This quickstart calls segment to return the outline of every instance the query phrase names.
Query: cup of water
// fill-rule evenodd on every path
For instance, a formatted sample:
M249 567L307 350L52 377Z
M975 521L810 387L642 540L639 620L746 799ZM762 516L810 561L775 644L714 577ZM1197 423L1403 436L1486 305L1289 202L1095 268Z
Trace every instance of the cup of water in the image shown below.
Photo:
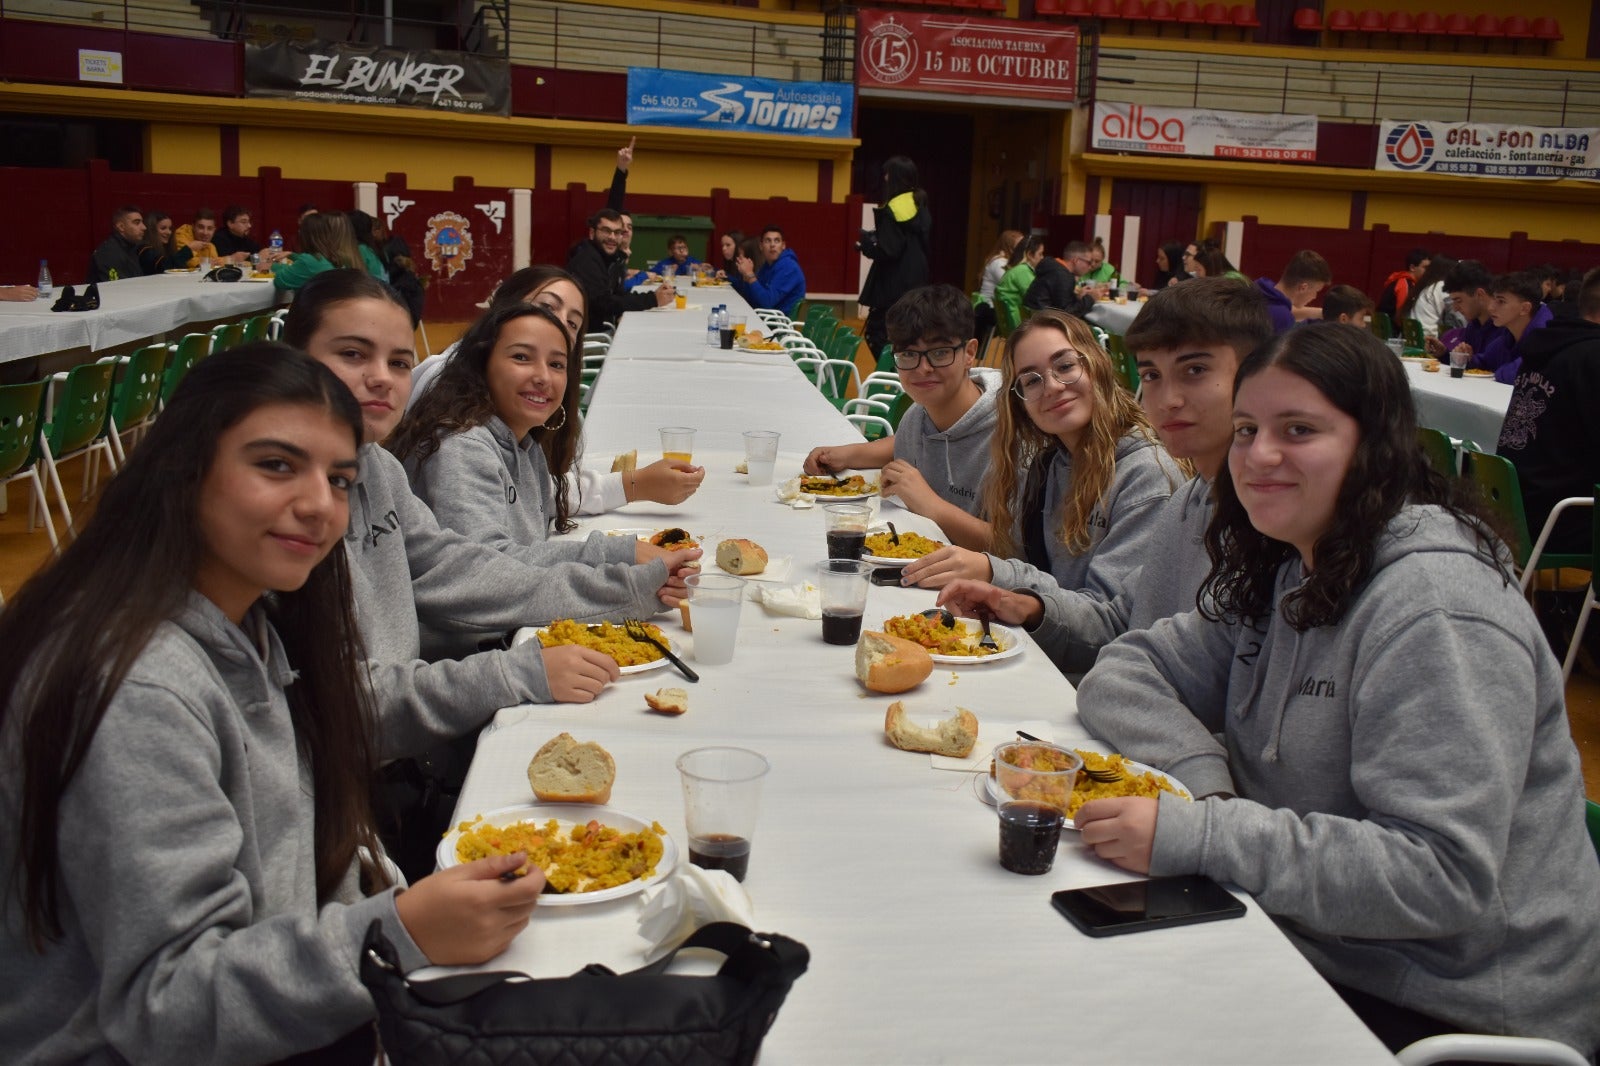
M780 434L773 431L747 431L743 433L749 484L753 486L763 486L772 484L774 480L774 469Z
M741 578L718 572L702 572L690 575L684 580L689 592L690 614L693 626L694 656L698 663L713 665L730 663L734 655L745 584Z
M1404 356L1404 339L1397 337L1392 337L1387 340L1387 345L1397 358Z

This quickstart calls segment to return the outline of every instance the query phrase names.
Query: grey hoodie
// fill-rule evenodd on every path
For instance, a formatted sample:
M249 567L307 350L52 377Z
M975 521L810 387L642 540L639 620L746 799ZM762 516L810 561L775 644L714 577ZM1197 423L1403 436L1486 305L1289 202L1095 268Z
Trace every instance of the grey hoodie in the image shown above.
M1043 650L1065 670L1068 663L1083 669L1106 643L1130 629L1145 629L1160 618L1195 609L1197 595L1211 566L1204 544L1204 533L1214 510L1212 484L1199 476L1180 486L1154 513L1145 541L1148 549L1139 565L1109 599L1072 589L1025 589L1042 600L1045 615L1031 634Z
M607 562L634 563L637 543L630 537L611 537L598 530L584 540L549 540L549 526L554 513L554 488L543 452L532 433L519 442L504 422L493 416L485 424L444 436L434 454L420 463L414 455L404 463L413 491L433 512L440 525L533 567L559 562L580 562L592 565Z
M651 616L662 609L655 592L666 582L666 564L659 560L644 565L560 563L536 569L440 527L428 507L412 493L401 463L378 445L367 444L360 449L360 479L351 498L351 523L344 542L350 559L358 617L369 656L386 664L403 664L409 673L420 650L428 658L472 652L480 640L516 627L569 617L585 621ZM383 703L394 688L374 679ZM451 689L441 686L435 693L449 697Z
M969 514L978 516L984 476L988 469L990 441L997 421L996 400L1001 390L1002 376L999 371L987 368L974 368L968 374L982 392L977 400L947 431L938 430L921 404L914 404L904 413L894 436L894 457L908 462L918 470L938 496Z
M326 1044L372 1018L374 1006L356 974L362 939L371 919L382 919L408 970L427 961L398 920L392 890L362 899L349 878L340 902L317 905L309 769L299 757L284 688L293 678L278 638L255 608L235 627L209 601L194 593L182 614L159 627L114 696L59 810L63 938L36 954L25 941L15 893L7 894L0 943L0 1056L5 1063L260 1063ZM0 847L9 856L16 846L17 773L4 773Z
M1080 720L1128 755L1168 769L1199 796L1226 789L1241 797L1189 803L1167 795L1160 802L1150 873L1202 873L1250 891L1325 977L1473 1031L1549 1037L1591 1053L1600 1040L1600 869L1585 829L1581 772L1565 713L1561 672L1519 590L1477 555L1470 533L1437 507L1407 507L1380 538L1373 573L1339 624L1296 633L1278 613L1257 627L1208 622L1195 611L1168 618L1109 644L1078 693ZM1279 571L1278 599L1304 579L1297 560Z
M1072 484L1072 458L1065 448L1056 451L1047 474L1043 500L1046 548L1052 569L1047 573L1022 560L988 556L993 572L991 583L1002 588L1037 591L1043 597L1065 588L1078 594L1077 617L1094 619L1088 628L1106 634L1120 609L1108 606L1126 587L1144 561L1164 548L1152 536L1161 507L1185 477L1160 445L1137 433L1128 433L1118 441L1114 476L1108 491L1089 517L1091 545L1079 555L1070 552L1057 536L1059 516ZM1059 652L1058 664L1069 674L1086 670L1093 662L1098 643L1091 637Z

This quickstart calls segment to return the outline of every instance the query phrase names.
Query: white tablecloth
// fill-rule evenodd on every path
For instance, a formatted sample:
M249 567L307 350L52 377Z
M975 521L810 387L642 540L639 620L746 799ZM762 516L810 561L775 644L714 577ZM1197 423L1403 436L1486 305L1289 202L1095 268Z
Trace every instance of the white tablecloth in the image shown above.
M813 956L764 1045L763 1063L1030 1063L1092 1058L1119 1063L1376 1063L1393 1061L1254 903L1240 920L1099 940L1081 935L1050 907L1052 890L1125 880L1128 875L1088 855L1068 832L1052 873L1039 877L1016 876L998 866L996 814L976 797L972 775L933 768L928 757L888 746L881 726L890 697L865 692L852 677L853 649L823 645L818 621L776 616L747 601L732 664L700 667L702 682L688 685L671 667L621 680L590 706L523 706L502 711L481 741L456 812L461 817L532 800L525 769L534 751L559 730L603 743L618 762L613 808L660 821L682 846L686 841L675 757L694 746L724 743L753 747L771 759L747 879L759 926L807 943ZM657 424L697 426L696 457L709 471L701 491L679 508L640 504L583 522L583 529L681 525L713 545L722 537L751 537L800 580L825 556L821 513L789 509L733 471L739 430L761 425L783 432L778 477L794 473L809 447L851 439L851 428L791 366L717 366L671 335L665 314L626 315L616 340L619 353L637 344L680 357L608 361L588 426L591 454L653 449ZM906 700L931 718L965 705L992 729L1048 730L1058 740L1083 741L1073 689L1029 641L1027 652L1014 660L938 670ZM540 908L528 930L490 968L559 976L596 960L619 970L640 965L646 945L636 934L637 896L604 904ZM932 605L932 592L872 587L867 622ZM647 713L642 694L670 684L689 690L689 712L673 719ZM885 502L879 516L930 534L930 524ZM674 616L658 619L673 639L693 650Z
M1472 377L1452 378L1446 368L1430 374L1414 362L1407 362L1406 367L1420 425L1441 430L1454 438L1471 440L1486 452L1494 452L1512 393L1512 387L1495 381L1492 377Z
M54 299L27 303L0 303L0 363L78 348L98 351L179 329L191 323L241 316L270 308L277 298L271 282L202 283L195 274L138 277L99 284L100 309L83 312L50 312Z
M1112 333L1120 335L1125 334L1144 305L1141 301L1135 300L1124 303L1118 303L1112 300L1098 301L1085 317L1090 323L1098 325Z

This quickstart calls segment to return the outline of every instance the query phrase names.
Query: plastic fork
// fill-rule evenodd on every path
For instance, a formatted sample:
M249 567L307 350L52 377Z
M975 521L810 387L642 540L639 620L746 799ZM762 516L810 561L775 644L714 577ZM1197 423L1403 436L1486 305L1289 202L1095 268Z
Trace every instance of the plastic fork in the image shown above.
M636 641L654 646L691 682L698 682L700 679L698 674L690 668L662 642L656 639L639 619L624 619L624 627L627 635Z

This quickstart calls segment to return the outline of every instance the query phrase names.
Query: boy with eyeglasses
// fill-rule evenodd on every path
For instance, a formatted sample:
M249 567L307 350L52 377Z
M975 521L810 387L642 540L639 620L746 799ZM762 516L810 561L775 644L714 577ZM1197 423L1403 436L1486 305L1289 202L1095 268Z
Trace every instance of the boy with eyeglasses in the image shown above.
M882 469L882 495L897 497L905 508L934 521L953 544L977 550L987 549L993 532L987 521L978 515L981 484L988 466L989 442L996 423L995 399L1002 386L999 371L974 367L977 351L973 308L969 296L950 285L933 285L910 290L889 308L885 324L902 386L914 403L904 414L894 435L877 441L815 448L804 460L807 474L827 474L849 469Z

